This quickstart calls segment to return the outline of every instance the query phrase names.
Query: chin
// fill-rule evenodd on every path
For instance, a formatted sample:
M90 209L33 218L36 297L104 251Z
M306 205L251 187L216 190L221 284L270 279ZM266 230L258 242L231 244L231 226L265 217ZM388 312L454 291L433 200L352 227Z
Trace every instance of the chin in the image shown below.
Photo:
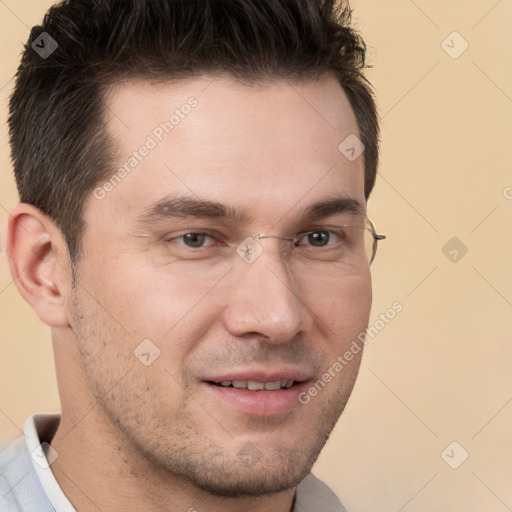
M244 497L255 497L279 493L296 487L307 475L311 469L310 465L304 468L297 468L296 463L290 462L287 467L276 471L276 468L263 468L259 469L247 467L236 472L232 470L224 472L218 471L205 475L197 476L190 480L195 486L213 495L224 497L231 497L235 498Z
M316 438L307 440L303 439L302 445L298 442L290 446L268 446L264 448L260 442L260 448L250 440L230 453L229 447L207 449L202 456L196 454L183 465L183 460L178 469L175 458L172 463L174 468L168 468L176 475L180 476L193 485L213 495L227 497L254 497L279 493L296 487L307 476L329 436L329 431L322 431Z

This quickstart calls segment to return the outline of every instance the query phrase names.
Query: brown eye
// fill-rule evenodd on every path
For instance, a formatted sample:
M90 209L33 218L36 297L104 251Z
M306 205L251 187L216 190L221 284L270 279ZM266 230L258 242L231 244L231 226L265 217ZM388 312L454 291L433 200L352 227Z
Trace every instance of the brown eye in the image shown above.
M332 245L331 241L332 235L337 236L336 234L328 230L316 230L304 234L298 241L298 245L306 245L312 247L323 247L328 245Z
M328 231L316 231L309 233L306 237L310 245L318 247L326 245L329 241L330 235Z

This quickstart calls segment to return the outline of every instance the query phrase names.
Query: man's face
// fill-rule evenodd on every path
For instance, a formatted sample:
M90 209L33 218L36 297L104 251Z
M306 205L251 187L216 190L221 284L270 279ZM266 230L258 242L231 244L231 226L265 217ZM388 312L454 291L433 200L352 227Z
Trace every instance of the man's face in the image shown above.
M371 284L368 266L340 255L335 246L340 240L331 232L326 248L317 242L326 236L313 230L350 223L360 225L365 213L363 157L350 161L337 148L349 134L358 134L357 123L344 93L332 77L304 84L241 85L224 78L171 83L125 83L111 90L108 99L109 131L116 141L117 150L114 171L126 166L108 186L101 182L86 204L82 257L77 268L77 284L68 300L69 318L82 366L64 371L83 372L88 388L121 435L153 464L211 492L224 495L269 493L296 486L310 469L342 411L352 389L360 361L360 352L305 405L298 399L342 356L367 325L371 302ZM307 230L315 232L295 247L277 238L259 238L257 247L242 241L259 233L288 237ZM305 214L313 204L341 198L339 204L312 217ZM199 206L191 201L223 204L225 208ZM250 390L232 386L239 386L276 388L285 385L285 389Z

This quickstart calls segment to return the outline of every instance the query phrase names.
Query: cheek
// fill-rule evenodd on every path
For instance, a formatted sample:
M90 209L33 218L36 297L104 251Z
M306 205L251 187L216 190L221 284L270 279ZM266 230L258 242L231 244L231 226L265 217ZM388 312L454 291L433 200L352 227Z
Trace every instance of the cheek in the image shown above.
M183 321L188 315L192 314L204 295L204 289L189 280L172 265L155 267L149 255L144 254L117 256L115 265L107 263L98 265L99 269L94 275L93 291L99 301L108 306L113 315L120 320L129 331L144 336L157 333L160 338L166 335Z
M102 278L97 280L105 301L113 316L125 328L124 339L129 342L130 355L134 361L133 353L143 341L148 339L156 346L146 343L158 356L153 367L166 369L168 373L149 373L148 378L154 386L166 385L178 386L175 391L180 392L179 385L186 384L186 377L183 373L187 365L187 359L201 344L207 338L218 321L221 301L215 298L215 290L205 295L204 287L199 286L171 268L156 268L142 263L142 258L137 261L127 262L122 268L121 263L113 273L104 272ZM143 354L147 352L146 348L142 349ZM137 366L138 371L143 369Z
M370 272L355 276L350 276L338 279L334 278L324 282L322 286L317 287L310 285L305 287L304 302L312 311L324 328L324 333L327 338L332 340L334 338L337 342L346 341L357 335L367 327L372 301L372 290Z
M111 414L122 413L128 423L137 418L153 414L153 408L145 405L158 403L175 412L183 398L183 369L186 358L194 346L195 340L200 339L199 325L192 315L177 313L174 304L182 304L184 295L177 294L178 300L171 300L173 292L161 281L152 286L140 280L136 274L128 274L129 278L119 279L106 269L91 276L82 274L82 285L78 286L70 306L74 319L73 329L80 360L88 386L95 397L105 403Z

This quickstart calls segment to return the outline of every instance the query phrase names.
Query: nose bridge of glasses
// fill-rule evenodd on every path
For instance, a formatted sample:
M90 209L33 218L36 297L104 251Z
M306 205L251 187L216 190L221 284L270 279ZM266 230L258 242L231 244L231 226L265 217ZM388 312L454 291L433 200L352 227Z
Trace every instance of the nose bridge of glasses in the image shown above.
M282 256L286 257L289 253L289 250L295 241L295 237L282 237L275 235L269 235L261 233L256 233L258 234L249 235L237 246L236 251L240 257L248 263L254 262L264 252L264 248L261 242L262 239L267 238L271 238L283 241L288 242L282 252Z
M296 236L285 237L281 236L273 235L259 233L253 236L257 241L264 239L273 239L277 240L281 242L285 242L284 247L282 251L283 256L289 255L289 252L294 245L298 242Z
M295 241L295 237L283 237L275 235L271 235L258 233L259 234L254 235L255 240L256 239L271 238L280 240L293 242Z
M297 243L296 236L285 237L281 236L265 234L260 233L255 235L255 238L258 240L267 239L265 238L277 240L281 248L280 253L283 257L287 258L290 256L292 247Z

